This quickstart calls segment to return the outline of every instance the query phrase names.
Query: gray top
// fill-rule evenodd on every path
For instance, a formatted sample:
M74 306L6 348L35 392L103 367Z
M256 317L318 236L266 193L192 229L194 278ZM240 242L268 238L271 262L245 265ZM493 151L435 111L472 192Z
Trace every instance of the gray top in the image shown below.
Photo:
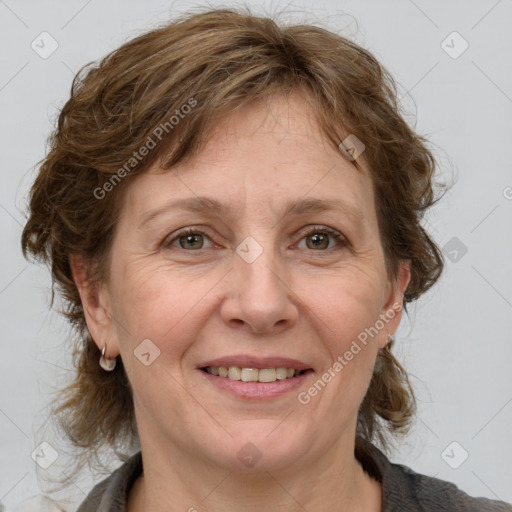
M512 512L512 506L502 501L471 497L452 483L417 473L408 467L400 464L391 463L385 455L375 446L363 440L358 440L365 449L359 450L356 445L355 455L366 472L371 476L381 482L383 494L382 512L391 512ZM141 451L133 455L109 476L95 486L78 508L77 512L126 512L127 498L132 485L141 473L143 469Z

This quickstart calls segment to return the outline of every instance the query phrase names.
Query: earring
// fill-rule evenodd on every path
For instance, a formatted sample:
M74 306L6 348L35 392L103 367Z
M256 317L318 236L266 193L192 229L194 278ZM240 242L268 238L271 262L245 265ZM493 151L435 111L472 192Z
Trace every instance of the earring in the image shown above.
M395 341L393 336L387 330L388 334L388 338L385 347L381 350L390 351L392 346L394 342Z
M106 345L107 344L104 344L99 361L100 366L106 371L112 371L116 367L117 359L115 358L111 359L105 357Z
M394 338L388 331L388 338L385 347L378 350L378 356L381 356L376 358L375 364L374 371L381 372L383 368L383 358L389 354L389 356L392 356L391 352L391 348L394 342Z

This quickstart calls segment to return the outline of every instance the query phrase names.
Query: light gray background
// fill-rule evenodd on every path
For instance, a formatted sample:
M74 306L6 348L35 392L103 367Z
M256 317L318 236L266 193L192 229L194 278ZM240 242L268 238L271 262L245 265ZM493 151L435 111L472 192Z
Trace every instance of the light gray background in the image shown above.
M411 310L411 320L404 321L398 333L396 353L411 374L419 400L419 418L411 435L391 459L421 472L454 482L471 495L512 501L512 368L512 127L512 0L450 1L401 0L385 1L334 1L317 1L313 9L304 2L266 4L271 11L288 10L292 18L307 12L315 19L366 46L390 70L402 87L403 104L411 113L409 121L437 147L439 170L448 181L455 172L457 183L426 219L426 226L442 247L454 237L468 249L466 254L452 253L440 284ZM69 372L67 328L57 314L48 312L50 279L46 269L23 261L19 247L26 193L34 177L33 166L45 155L45 142L58 112L68 97L73 74L85 63L99 58L133 36L176 13L202 2L128 1L28 1L0 0L0 91L2 159L1 163L0 216L2 243L0 274L1 353L0 368L0 500L10 511L23 500L41 492L37 475L44 477L44 469L37 469L30 453L43 441L52 442L52 434L46 431L46 403ZM30 46L42 31L48 31L60 46L48 59L42 59ZM467 50L454 59L440 45L455 30L470 44ZM94 482L87 476L73 487L75 502L81 501ZM463 42L452 35L446 42L455 53ZM445 460L457 462L466 450L470 457L455 470ZM209 2L213 6L235 6L236 2ZM247 1L257 14L262 11L257 2ZM59 453L59 461L65 461L65 453Z

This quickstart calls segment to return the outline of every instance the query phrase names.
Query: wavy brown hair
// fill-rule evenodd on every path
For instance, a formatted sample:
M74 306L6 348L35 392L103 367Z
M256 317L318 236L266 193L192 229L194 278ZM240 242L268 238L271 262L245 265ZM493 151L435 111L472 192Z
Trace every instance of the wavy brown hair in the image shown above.
M23 254L49 263L53 276L52 303L56 289L63 299L62 312L74 328L75 379L59 393L53 409L59 424L84 461L107 446L116 450L138 444L130 384L121 360L113 372L104 372L98 365L99 352L88 331L80 298L71 273L70 255L80 254L92 263L92 279L108 278L107 258L127 183L157 161L166 169L197 155L208 139L208 133L222 115L254 100L300 91L311 105L325 137L336 149L347 134L355 134L365 145L364 159L372 176L381 238L389 277L395 279L401 259L411 261L411 279L404 296L404 305L418 298L438 280L444 266L440 250L421 225L423 213L439 199L434 192L435 161L426 140L406 124L399 103L397 85L386 69L368 51L348 39L319 26L277 23L273 18L252 15L248 8L211 10L189 13L131 40L96 63L86 65L74 76L70 97L58 116L58 125L50 136L48 154L41 162L30 196L29 215L21 237ZM381 353L358 416L357 437L379 441L385 449L391 437L407 432L415 411L415 398L407 374L389 350ZM134 163L134 154L151 139L155 146ZM159 139L154 130L166 123L168 128ZM169 121L174 114L181 119L170 128ZM196 105L183 114L192 98Z

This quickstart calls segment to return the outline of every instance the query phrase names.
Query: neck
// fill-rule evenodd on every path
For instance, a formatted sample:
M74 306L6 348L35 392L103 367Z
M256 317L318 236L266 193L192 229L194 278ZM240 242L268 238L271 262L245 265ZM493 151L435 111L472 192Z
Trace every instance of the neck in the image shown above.
M257 512L270 508L286 512L301 510L333 510L347 512L380 512L382 497L381 485L366 474L354 456L354 440L331 448L320 458L315 458L314 464L309 461L299 461L280 471L238 472L218 467L203 459L191 458L175 447L165 452L150 445L142 446L144 472L133 486L128 499L127 512L164 512L175 511L200 512L204 511L217 512L228 510L235 512Z

